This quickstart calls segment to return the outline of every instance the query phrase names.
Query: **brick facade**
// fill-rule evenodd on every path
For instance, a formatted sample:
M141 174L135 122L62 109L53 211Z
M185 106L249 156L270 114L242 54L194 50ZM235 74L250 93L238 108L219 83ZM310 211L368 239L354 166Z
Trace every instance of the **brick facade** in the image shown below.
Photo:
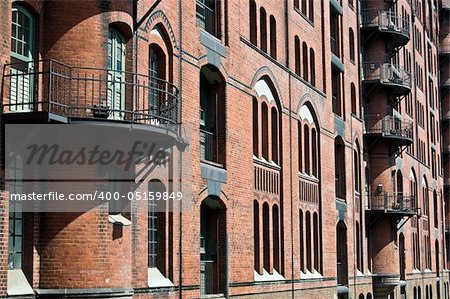
M32 61L53 60L73 67L108 68L108 36L112 27L124 38L125 71L146 76L151 73L179 91L181 123L193 131L188 135L192 178L192 211L157 213L159 241L154 265L149 267L149 216L142 208L134 207L127 216L132 225L120 227L109 222L107 208L97 207L87 213L27 213L24 217L23 273L39 298L61 298L65 292L73 297L174 298L196 298L212 293L227 297L264 298L383 298L413 298L419 289L424 298L448 298L449 277L446 238L448 207L444 202L444 176L440 163L448 166L448 157L439 150L449 142L438 129L449 130L440 120L448 107L448 86L439 90L438 71L438 7L427 9L435 1L339 1L268 0L178 1L172 0L112 1L1 1L0 64L10 62L11 12L18 6L33 15L35 27ZM7 295L7 254L0 254L0 295ZM169 169L164 168L150 175L167 186ZM373 116L390 118L381 129L367 122ZM2 211L0 231L7 232L8 207ZM411 84L394 76L403 69L410 73ZM151 279L156 271L165 279L165 285L157 286ZM441 79L448 63L448 56L440 55ZM4 105L11 101L7 80L2 97ZM387 77L371 79L370 75L381 69ZM418 124L421 104L425 108L423 125ZM419 159L420 140L424 142L424 160ZM366 17L368 11L388 15ZM4 116L13 112L4 107L3 124L8 122ZM374 206L377 199L382 199L382 210ZM404 131L405 121L411 121L412 127ZM125 107L134 105L127 97ZM41 92L44 96L48 91L44 85ZM416 267L415 253L421 261ZM432 141L431 128L437 132Z

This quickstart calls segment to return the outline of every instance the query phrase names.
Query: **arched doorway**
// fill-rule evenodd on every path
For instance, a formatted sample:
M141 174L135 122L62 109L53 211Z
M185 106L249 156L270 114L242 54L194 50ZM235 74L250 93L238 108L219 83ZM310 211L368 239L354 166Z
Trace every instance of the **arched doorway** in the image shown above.
M212 294L225 294L227 270L226 259L227 250L226 231L226 211L225 207L218 197L208 197L201 203L200 214L200 270L201 278L200 285L201 295Z

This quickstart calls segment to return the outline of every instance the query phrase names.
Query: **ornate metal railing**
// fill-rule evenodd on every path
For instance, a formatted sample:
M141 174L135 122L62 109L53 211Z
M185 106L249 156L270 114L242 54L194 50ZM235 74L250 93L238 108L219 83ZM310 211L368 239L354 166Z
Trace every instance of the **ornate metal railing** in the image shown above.
M413 140L413 124L411 121L403 120L393 116L386 116L382 117L378 115L369 115L365 117L365 134L381 134L382 136L399 138Z
M53 113L68 117L79 118L107 119L134 123L153 124L158 125L178 123L178 89L171 83L154 77L123 71L116 71L107 69L71 66L54 60L45 60L33 63L18 63L5 65L3 71L2 91L3 107L3 113L26 112L46 112Z
M379 81L382 83L399 85L411 89L411 73L403 68L393 64L389 63L369 62L363 63L363 79L369 81Z
M394 12L388 11L384 11L362 10L362 18L361 22L363 27L378 27L380 31L383 31L402 34L410 38L410 23L408 19L400 16Z
M415 196L405 195L402 193L389 194L385 193L386 194L374 195L368 195L368 204L367 209L373 211L383 211L405 213L417 213L417 205Z

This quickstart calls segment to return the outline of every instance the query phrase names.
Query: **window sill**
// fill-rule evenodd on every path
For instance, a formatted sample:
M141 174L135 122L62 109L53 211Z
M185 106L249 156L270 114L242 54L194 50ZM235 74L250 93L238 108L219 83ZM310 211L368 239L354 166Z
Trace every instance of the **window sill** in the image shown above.
M306 21L313 27L315 27L314 22L306 15L302 12L301 12L299 8L295 7L294 6L294 10Z
M264 268L263 270L263 274L261 275L255 271L254 272L254 278L255 282L259 282L276 281L285 280L285 278L274 269L273 272L273 274L269 274Z
M8 270L7 275L7 295L9 296L32 295L35 293L34 292L28 281L25 276L22 270L18 269L14 269L12 270Z
M164 277L164 275L156 268L148 268L148 286L149 288L168 287L173 287L174 285L168 278Z
M114 225L123 226L129 226L131 225L131 221L122 215L120 214L110 214L108 218L108 221Z
M323 278L323 276L315 270L312 273L308 270L305 271L307 272L301 272L300 277L300 279L319 279Z

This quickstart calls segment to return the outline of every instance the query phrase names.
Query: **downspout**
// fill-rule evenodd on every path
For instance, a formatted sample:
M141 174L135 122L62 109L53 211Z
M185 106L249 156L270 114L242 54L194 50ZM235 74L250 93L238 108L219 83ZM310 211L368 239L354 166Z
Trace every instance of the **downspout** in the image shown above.
M291 250L291 297L295 298L294 272L294 243L293 214L293 190L292 167L292 109L291 86L291 73L290 69L289 32L289 1L285 0L285 41L286 45L285 49L286 61L286 66L288 69L288 73L289 79L288 78L289 99L289 162L289 171L290 199L290 214L291 222L290 220Z
M178 0L178 24L179 40L178 63L178 88L179 92L178 97L178 117L180 129L178 134L181 134L182 112L182 56L182 0ZM179 226L179 236L178 245L179 249L178 262L179 274L178 281L178 288L179 298L182 299L182 203L180 200L179 205ZM179 173L179 191L182 192L182 184L181 180L182 176L182 152L180 151L179 163L178 167Z

